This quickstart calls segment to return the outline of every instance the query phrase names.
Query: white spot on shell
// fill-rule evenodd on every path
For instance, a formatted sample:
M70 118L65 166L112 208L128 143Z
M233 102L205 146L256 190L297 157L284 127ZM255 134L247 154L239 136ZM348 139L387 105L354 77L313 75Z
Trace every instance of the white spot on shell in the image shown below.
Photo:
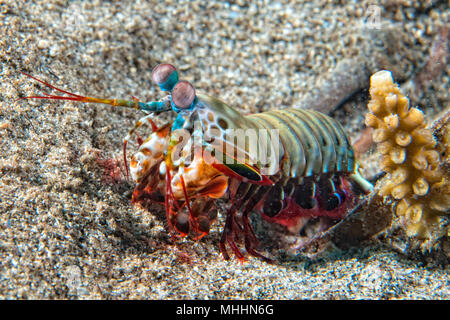
M166 174L166 168L167 170L166 164L163 160L160 165L159 171L160 173L160 175L165 176Z
M138 183L147 174L148 170L152 169L159 161L163 156L164 152L167 148L168 142L166 137L160 137L157 133L153 133L140 147L138 152L133 156L133 159L136 163L136 167L130 166L130 172L133 179ZM148 162L148 166L143 166L144 162Z

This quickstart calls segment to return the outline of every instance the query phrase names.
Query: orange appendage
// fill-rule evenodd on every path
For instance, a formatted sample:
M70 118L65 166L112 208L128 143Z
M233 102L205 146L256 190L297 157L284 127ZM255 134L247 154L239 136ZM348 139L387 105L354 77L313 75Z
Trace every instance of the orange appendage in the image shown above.
M196 240L197 240L208 234L210 227L215 220L217 213L214 203L215 199L222 197L228 189L228 177L205 162L199 153L199 156L195 157L193 162L183 169L177 167L170 170L166 167L166 173L162 176L159 169L161 163L165 163L164 160L148 170L148 174L140 180L136 188L133 193L132 201L148 208L153 202L164 203L166 211L166 216L169 226L169 230L175 231L178 236L185 236L189 234ZM132 168L137 165L132 158L131 165Z
M181 174L185 183L187 193L190 198L207 197L216 199L222 197L226 192L228 185L228 177L203 160L200 156L196 156L193 161L189 166L184 168L184 173L178 173L173 176L172 183L172 188L177 199L180 199L184 197L183 189L181 181Z

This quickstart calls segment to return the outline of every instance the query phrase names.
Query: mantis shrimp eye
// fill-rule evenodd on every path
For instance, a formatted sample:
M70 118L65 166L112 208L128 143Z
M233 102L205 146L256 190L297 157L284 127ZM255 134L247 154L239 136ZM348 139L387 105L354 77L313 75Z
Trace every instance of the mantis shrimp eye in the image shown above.
M172 90L174 86L178 83L179 78L176 69L173 65L169 64L160 64L156 66L152 72L152 78L153 82L154 82L160 86L161 90L168 91Z
M175 86L172 91L172 100L173 102L178 108L183 109L189 108L192 104L195 98L195 88L189 82L185 81L179 81Z

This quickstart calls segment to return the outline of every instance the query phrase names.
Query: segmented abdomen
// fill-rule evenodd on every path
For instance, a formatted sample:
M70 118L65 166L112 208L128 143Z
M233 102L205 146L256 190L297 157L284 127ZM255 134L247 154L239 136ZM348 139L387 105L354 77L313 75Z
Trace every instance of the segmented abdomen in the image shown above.
M321 113L314 111L290 108L288 109L272 111L246 116L247 124L257 129L278 130L278 140L271 139L272 146L280 144L279 166L281 171L271 178L276 184L266 190L263 197L256 206L262 216L272 222L276 222L289 227L298 228L307 222L309 218L323 216L332 219L340 219L344 217L350 204L348 200L353 198L349 182L358 185L364 190L370 185L359 175L352 146L341 125L335 120Z
M355 170L355 161L353 149L341 125L335 120L321 113L309 110L304 110L291 108L289 109L272 111L250 115L245 117L255 128L268 130L277 129L279 133L279 141L272 141L272 144L281 142L280 165L283 177L297 178L308 177L330 173L353 173Z

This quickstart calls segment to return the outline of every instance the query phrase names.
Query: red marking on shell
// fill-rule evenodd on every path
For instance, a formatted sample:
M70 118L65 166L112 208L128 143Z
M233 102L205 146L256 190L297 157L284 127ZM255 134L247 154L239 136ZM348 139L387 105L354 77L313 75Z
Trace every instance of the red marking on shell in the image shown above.
M173 89L172 92L172 100L177 107L182 109L187 108L191 105L195 98L195 89L192 84L186 81L179 81Z
M339 220L344 218L347 215L349 207L355 205L356 198L354 196L349 183L347 180L343 179L343 184L342 189L346 191L347 197L345 201L336 208L329 211L322 208L318 205L311 209L304 209L295 202L294 198L288 197L287 200L287 206L276 215L274 217L270 217L264 214L262 209L267 196L260 200L255 207L257 211L259 211L263 219L271 223L277 223L289 228L298 224L300 220L305 218L322 217L326 217Z
M173 65L169 64L158 64L160 65L156 66L152 72L152 79L154 83L160 84L166 82L169 78L170 76L176 69Z

